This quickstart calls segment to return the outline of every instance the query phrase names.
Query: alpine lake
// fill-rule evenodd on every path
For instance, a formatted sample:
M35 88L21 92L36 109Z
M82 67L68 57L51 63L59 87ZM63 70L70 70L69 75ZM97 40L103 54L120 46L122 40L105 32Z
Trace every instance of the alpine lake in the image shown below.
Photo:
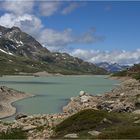
M106 92L110 91L121 83L120 82L119 80L111 80L107 78L109 76L105 75L80 75L76 76L50 76L46 77L22 76L6 76L0 77L0 85L2 86L6 86L11 88L36 95L33 97L17 101L12 104L17 108L17 113L23 113L29 115L35 114L56 113L62 112L62 107L66 105L69 101L71 97L78 96L80 91L82 90L92 95L104 94ZM12 116L4 119L5 120L10 120L14 118L16 114Z

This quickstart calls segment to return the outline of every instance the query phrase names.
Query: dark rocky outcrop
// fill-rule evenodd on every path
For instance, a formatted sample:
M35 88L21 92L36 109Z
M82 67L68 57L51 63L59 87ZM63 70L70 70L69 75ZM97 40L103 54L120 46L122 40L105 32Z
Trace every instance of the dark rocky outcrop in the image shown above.
M20 113L16 115L15 118L17 120L22 118L26 118L28 116L25 114Z

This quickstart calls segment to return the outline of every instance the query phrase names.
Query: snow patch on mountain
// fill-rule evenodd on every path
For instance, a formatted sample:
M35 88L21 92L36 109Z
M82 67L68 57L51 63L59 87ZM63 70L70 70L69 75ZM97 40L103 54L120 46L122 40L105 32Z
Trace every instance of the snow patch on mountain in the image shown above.
M0 51L6 54L13 55L11 52L7 52L1 49L0 50Z
M16 46L9 44L13 49L17 49Z

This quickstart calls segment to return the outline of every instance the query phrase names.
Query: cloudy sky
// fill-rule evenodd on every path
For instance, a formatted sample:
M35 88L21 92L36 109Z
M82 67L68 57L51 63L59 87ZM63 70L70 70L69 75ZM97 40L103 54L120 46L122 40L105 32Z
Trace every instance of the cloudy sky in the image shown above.
M95 63L103 61L116 62L122 64L131 64L140 62L140 1L126 1L122 2L116 1L112 2L102 1L52 1L20 0L14 0L12 1L8 0L0 1L0 25L8 27L17 26L34 37L45 47L52 51L67 52L74 56L79 57L87 61Z

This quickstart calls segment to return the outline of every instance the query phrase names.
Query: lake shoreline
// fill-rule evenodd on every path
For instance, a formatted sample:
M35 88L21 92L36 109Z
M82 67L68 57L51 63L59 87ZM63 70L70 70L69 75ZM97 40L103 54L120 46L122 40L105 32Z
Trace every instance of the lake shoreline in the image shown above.
M126 76L121 77L123 76L113 76L109 75L107 78L107 79L114 80L121 80L119 81L123 82L127 80L132 79L132 77Z
M62 77L65 76L63 77L72 76L77 77L81 76L85 77L83 76L105 76L109 77L110 75L109 74L101 75L88 74L82 75L84 74L74 75L75 74L69 75L64 75L57 73L59 74L52 74L50 73L47 75L48 74L44 75L40 75L42 74L38 75L34 74L28 75L29 74L25 75L19 75L21 74L17 75L19 74L11 75L3 75L0 77L54 77L52 76L57 77Z
M9 117L15 114L17 109L16 110L16 106L13 106L13 103L20 100L33 97L34 96L28 93L26 93L19 91L15 90L11 88L9 88L5 86L1 86L0 89L1 100L0 103L0 119L8 118Z

